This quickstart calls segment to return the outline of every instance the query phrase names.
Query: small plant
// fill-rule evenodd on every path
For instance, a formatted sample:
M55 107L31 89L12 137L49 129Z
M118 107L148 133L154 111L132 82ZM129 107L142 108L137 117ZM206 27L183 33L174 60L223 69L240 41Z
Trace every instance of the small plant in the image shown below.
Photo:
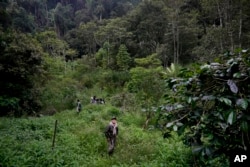
M170 67L167 67L166 69L166 73L165 73L167 77L176 77L178 75L179 71L179 66L173 63L171 63Z

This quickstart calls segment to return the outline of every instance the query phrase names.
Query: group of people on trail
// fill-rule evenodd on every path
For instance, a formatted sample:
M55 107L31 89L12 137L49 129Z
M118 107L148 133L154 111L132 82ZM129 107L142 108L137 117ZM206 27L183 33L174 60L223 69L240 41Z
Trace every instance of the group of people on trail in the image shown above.
M96 98L96 96L92 96L94 97L91 97L91 102L90 100L91 103L100 104L105 104L105 100L102 98Z
M96 96L92 96L94 97L91 97L91 101L90 102L94 104L105 104L105 100L102 98L96 98ZM78 114L82 109L82 105L79 99L77 101L77 105L76 105L77 107L76 110Z
M116 117L112 117L104 132L104 134L106 138L108 145L108 154L111 155L113 154L116 143L116 138L118 134L118 126ZM79 99L77 101L77 113L81 113L80 112L82 109L82 105ZM106 102L102 103L103 104ZM95 99L96 101L96 98Z

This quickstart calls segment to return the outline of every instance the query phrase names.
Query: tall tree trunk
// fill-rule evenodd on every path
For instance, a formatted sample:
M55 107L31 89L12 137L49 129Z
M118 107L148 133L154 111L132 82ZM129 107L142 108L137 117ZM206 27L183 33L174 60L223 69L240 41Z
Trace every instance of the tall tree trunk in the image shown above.
M222 32L223 26L223 21L222 17L223 19L222 13L219 2L217 1L216 0L217 6L217 10L219 17L219 25L221 29ZM222 53L223 51L223 39L221 34L221 32L219 36L221 37L219 37L220 45L220 49Z
M242 38L242 1L240 1L240 9L239 16L240 14L239 19L239 32L238 36L239 44L238 43L240 49L242 46L241 42Z
M102 11L99 16L99 20L101 23L102 19Z
M231 52L235 51L234 50L234 42L233 35L233 31L229 31L231 32L228 32L230 37L231 47Z
M179 27L177 22L176 31L176 63L174 64L179 64L180 49L180 45L179 34Z
M176 53L177 53L176 50L177 50L176 43L176 39L175 26L174 21L172 21L172 28L173 38L174 52L174 64L176 64L176 56L177 58Z
M49 14L48 9L47 0L45 0L45 2L43 3L45 3L46 17L46 27L48 27L49 23Z

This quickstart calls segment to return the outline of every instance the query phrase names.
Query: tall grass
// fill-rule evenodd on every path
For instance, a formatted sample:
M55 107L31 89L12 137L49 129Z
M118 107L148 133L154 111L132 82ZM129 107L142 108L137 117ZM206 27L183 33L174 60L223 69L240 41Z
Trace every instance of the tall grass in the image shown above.
M155 130L142 130L143 118L137 113L128 113L120 112L117 108L107 105L89 105L85 105L81 113L77 114L75 110L68 110L58 113L53 116L46 116L39 118L0 118L0 167L10 167L14 166L23 167L50 167L59 166L68 167L123 167L163 167L190 166L191 150L182 144L181 141L174 133L170 139L164 139L159 131ZM110 119L113 115L117 116L119 127L119 135L117 139L117 145L113 156L108 156L107 151L107 144L103 132ZM52 142L55 120L58 121L54 148L52 150Z

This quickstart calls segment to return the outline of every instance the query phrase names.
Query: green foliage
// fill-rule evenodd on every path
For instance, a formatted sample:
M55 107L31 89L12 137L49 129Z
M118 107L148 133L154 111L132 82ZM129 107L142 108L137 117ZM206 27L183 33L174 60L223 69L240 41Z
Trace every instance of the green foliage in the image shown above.
M39 118L21 118L17 119L9 118L0 118L0 130L1 134L0 139L0 165L8 167L11 166L36 166L41 167L46 166L50 167L55 166L96 166L100 167L113 166L123 166L128 167L132 166L136 167L143 166L190 166L191 154L191 150L182 144L180 138L175 135L168 139L163 139L159 131L143 131L138 123L143 118L139 115L134 115L130 113L120 114L118 116L119 135L117 139L117 145L113 156L109 157L107 153L107 143L103 132L114 112L119 109L110 106L94 105L89 104L85 107L82 112L78 114L73 110L68 110L58 113L53 116L46 116ZM54 132L55 120L58 121L54 148L52 150L52 141Z
M169 0L143 1L137 0L95 1L91 0L81 1L69 1L23 0L9 1L5 0L0 2L0 73L4 80L0 82L0 103L1 115L10 112L21 115L35 113L42 109L44 114L51 114L68 109L75 109L75 100L80 99L88 115L78 115L82 120L81 126L75 125L80 132L83 123L96 122L107 118L111 115L129 114L124 117L123 123L129 125L128 130L137 133L133 136L127 135L123 140L136 141L135 145L121 151L121 155L129 151L134 154L121 156L124 162L117 162L118 156L112 160L93 155L104 148L104 142L96 144L96 138L100 137L93 128L85 131L93 137L80 133L80 142L77 135L68 134L62 135L62 144L73 141L73 149L68 151L62 147L58 147L56 154L46 151L47 143L41 143L46 147L42 149L38 142L33 145L37 153L38 162L46 166L52 165L57 166L79 166L78 162L85 162L91 166L112 166L178 166L180 159L186 159L186 154L176 161L172 161L166 164L176 152L170 155L165 149L160 157L153 157L147 155L155 154L155 140L145 144L137 136L153 139L143 133L137 126L142 127L146 121L139 111L143 110L151 129L156 118L151 115L160 115L158 125L181 133L186 126L186 142L197 146L194 150L202 154L215 156L224 148L221 143L228 141L226 147L230 150L234 145L248 148L249 117L247 112L249 108L249 66L248 51L239 52L242 57L238 59L230 55L235 46L240 46L248 47L249 43L248 17L249 13L249 8L246 0L237 1L193 1ZM165 84L162 76L165 71L161 66L167 67L170 62L180 62L184 64L195 61L203 62L212 59L225 50L229 50L224 58L216 60L220 63L218 70L216 64L211 63L201 68L196 64L192 64L192 70L185 68L178 70L178 64L174 64L167 68L166 77L179 77L167 79L168 89L165 96L167 105L161 113L153 107L161 102ZM104 97L111 106L98 106L88 105L92 95ZM220 161L225 157L220 155L217 159L200 157L200 163L205 166L214 165L221 166ZM87 146L83 156L79 161L73 160L80 158L72 152L81 152L78 145ZM30 161L35 161L30 157L20 166L29 166ZM39 159L41 154L50 156L46 161L44 157ZM233 58L225 63L223 59L228 56ZM21 135L16 137L22 141L26 136ZM75 124L68 120L66 127ZM31 32L36 34L23 34L19 32ZM244 136L239 141L236 136ZM146 165L147 159L152 161ZM98 127L104 126L103 121ZM137 152L140 156L133 157ZM120 148L126 148L124 143ZM134 58L135 64L130 63ZM70 154L75 157L69 159ZM91 155L85 154L88 150ZM17 33L11 29L19 30ZM94 150L89 149L94 145ZM10 153L12 158L15 153ZM141 154L145 151L145 157ZM28 152L32 151L23 149Z
M50 56L55 57L60 56L62 57L66 55L66 51L67 51L69 47L68 45L65 41L58 38L56 33L53 31L44 31L35 35L37 39L41 44L45 52L46 51Z
M179 73L180 67L177 65L173 63L171 63L170 67L167 67L166 70L166 77L176 77Z
M1 53L0 62L1 67L0 72L2 78L5 78L0 81L0 86L1 98L2 102L0 102L1 106L2 113L0 114L5 114L11 111L18 115L26 113L31 113L37 110L40 106L37 97L40 93L36 85L37 78L39 78L39 82L43 83L44 79L44 75L42 55L43 55L42 49L37 41L30 35L20 33L13 31L8 32L3 35L0 40L1 48L0 55Z
M114 93L118 90L121 90L126 83L130 80L130 75L128 71L115 71L107 70L103 72L101 77L100 75L99 86L105 90L110 93Z
M112 104L114 106L119 107L123 110L121 111L135 111L140 107L136 104L138 104L136 99L136 95L132 93L124 92L120 92L122 93L118 93L114 95L109 99L111 105Z
M12 20L13 28L22 32L34 32L35 28L34 16L28 13L24 8L17 5L15 7L14 5L11 11L10 9L10 13Z
M102 48L100 48L96 54L97 61L99 65L105 69L116 69L116 58L112 50L113 50L113 46L108 42L106 42L104 43Z
M58 111L64 110L68 108L72 108L75 107L75 100L77 99L76 95L78 90L76 81L75 81L70 78L66 78L60 79L59 78L51 81L48 81L46 85L42 88L43 93L40 98L41 98L41 103L42 101L44 107L42 108L45 112L51 112L51 110Z
M250 131L247 125L250 123L248 110L249 108L249 68L249 51L243 50L232 55L226 55L221 58L220 63L212 63L203 65L199 68L187 69L183 69L177 77L167 79L168 92L165 96L167 105L163 106L160 116L160 123L164 129L173 130L185 135L185 142L193 146L193 152L201 156L200 162L208 165L205 161L217 163L216 156L223 158L224 155L228 156L236 150L249 148L249 138L248 138ZM241 140L238 136L242 136Z
M158 59L156 54L151 54L153 55L150 55L144 58L135 58L135 62L137 66L147 68L152 68L159 67L161 65L161 61Z
M175 3L171 0L143 1L139 0L123 1L125 0L109 1L94 1L90 0L78 1L17 0L18 1L1 1L1 23L4 28L10 27L23 32L42 32L50 30L54 31L61 40L66 40L69 44L71 48L77 51L79 57L86 55L93 56L96 52L98 48L103 47L105 42L110 42L110 56L116 56L120 44L126 44L129 53L133 57L145 57L160 50L159 55L165 67L170 62L179 62L186 64L192 61L207 61L211 60L220 53L226 50L233 51L235 47L243 47L247 48L249 44L248 39L249 33L247 20L249 13L247 0L235 1L211 1L204 0L183 2L185 1L179 0ZM113 64L110 64L113 70Z
M75 26L73 20L73 9L71 5L70 4L66 5L62 5L59 1L56 6L53 12L54 12L54 25L56 29L57 34L60 36L64 36L67 31Z
M107 68L107 61L108 63L107 54L107 50L103 49L105 48L100 48L96 54L95 56L96 56L97 61L98 65L104 68Z
M156 104L162 96L163 94L164 86L163 81L160 74L162 72L162 68L148 69L141 67L135 67L137 68L132 68L130 71L131 78L127 84L127 88L129 92L133 93L137 93L136 95L138 99L142 100L144 102L144 106L146 103L148 107L149 106L153 104Z
M120 45L117 56L117 65L119 70L128 70L130 67L132 63L132 60L127 51L127 49L125 45Z
M95 37L97 44L98 44L103 47L105 42L107 42L111 44L114 48L118 48L122 43L126 43L127 40L130 39L131 35L132 35L131 32L127 31L126 28L127 27L129 23L127 19L119 18L112 18L114 19L109 19L103 20L101 25L99 27L97 32L95 32Z
M135 38L131 42L132 48L136 46L136 50L135 53L136 53L140 56L146 57L146 56L156 52L156 49L158 44L162 44L166 33L167 33L167 27L169 23L167 19L167 15L164 9L165 6L164 1L160 0L154 1L155 2L151 1L146 0L148 1L143 1L137 6L136 10L133 10L128 16L130 22L129 26L130 30L134 36L132 37Z

